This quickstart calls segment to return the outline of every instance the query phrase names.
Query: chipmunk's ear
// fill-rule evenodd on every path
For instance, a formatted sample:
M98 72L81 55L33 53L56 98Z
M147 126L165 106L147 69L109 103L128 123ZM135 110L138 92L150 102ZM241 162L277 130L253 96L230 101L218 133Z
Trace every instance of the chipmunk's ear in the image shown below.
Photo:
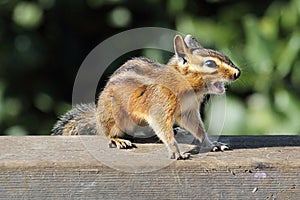
M189 58L191 54L190 50L184 41L182 37L183 36L177 35L174 38L174 47L175 53L178 59L179 58L183 59L183 62L186 62Z
M203 48L192 35L189 34L185 36L184 41L189 49L191 50L194 49Z

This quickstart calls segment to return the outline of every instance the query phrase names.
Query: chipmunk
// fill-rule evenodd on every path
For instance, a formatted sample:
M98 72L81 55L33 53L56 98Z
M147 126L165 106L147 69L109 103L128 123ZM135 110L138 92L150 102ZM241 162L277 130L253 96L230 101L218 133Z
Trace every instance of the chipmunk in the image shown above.
M201 102L206 94L223 94L225 91L225 84L236 80L240 76L241 72L228 57L214 50L203 48L192 35L188 35L183 39L181 35L176 35L173 42L175 54L166 65L161 64L146 58L135 58L128 61L115 71L109 79L105 87L99 96L97 106L93 104L88 104L78 105L61 117L52 130L53 135L104 134L108 137L110 147L116 147L122 149L131 148L135 145L128 140L123 139L124 133L133 132L136 127L145 126L149 126L166 146L171 159L185 159L189 158L190 154L180 152L178 145L174 137L173 125L176 124L191 133L199 143L209 147L213 151L228 149L228 145L216 142L211 142L207 136L203 123L201 119L199 110Z

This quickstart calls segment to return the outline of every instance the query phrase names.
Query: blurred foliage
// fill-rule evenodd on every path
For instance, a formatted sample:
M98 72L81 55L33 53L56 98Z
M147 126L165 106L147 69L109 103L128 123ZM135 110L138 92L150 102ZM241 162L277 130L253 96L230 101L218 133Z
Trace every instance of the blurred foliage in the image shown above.
M190 0L64 0L40 0L36 1L0 0L0 134L16 135L35 134L48 134L58 115L67 111L71 106L72 88L76 73L85 57L93 48L106 38L125 30L138 27L151 26L164 27L192 34L207 48L213 48L225 53L242 69L242 75L239 81L229 86L226 98L226 114L223 132L227 134L298 134L300 130L299 118L300 114L300 1L296 0L282 1L278 0L254 1L222 0L208 0L204 1ZM169 55L162 52L151 50L141 50L128 55L133 56L145 55L153 59L166 62Z

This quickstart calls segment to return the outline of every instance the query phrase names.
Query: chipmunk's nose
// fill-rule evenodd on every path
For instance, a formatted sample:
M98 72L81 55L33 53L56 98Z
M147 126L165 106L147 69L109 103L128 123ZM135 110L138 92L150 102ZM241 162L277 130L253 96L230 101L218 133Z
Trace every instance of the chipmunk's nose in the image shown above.
M238 68L236 73L234 73L234 80L238 79L240 76L241 72Z

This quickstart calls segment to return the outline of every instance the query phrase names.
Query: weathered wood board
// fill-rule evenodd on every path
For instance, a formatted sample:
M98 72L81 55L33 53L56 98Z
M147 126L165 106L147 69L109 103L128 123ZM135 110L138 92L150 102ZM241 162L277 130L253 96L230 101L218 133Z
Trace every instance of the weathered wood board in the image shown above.
M71 137L55 136L26 136L22 137L4 136L0 138L0 199L299 199L300 195L300 136L221 136L218 141L229 142L235 150L224 152L206 152L193 155L190 160L173 161L168 159L166 151L162 144L137 144L138 149L128 150L109 149L106 141L98 136L77 136ZM181 149L188 150L193 148L189 143L189 135L186 140L182 140Z

